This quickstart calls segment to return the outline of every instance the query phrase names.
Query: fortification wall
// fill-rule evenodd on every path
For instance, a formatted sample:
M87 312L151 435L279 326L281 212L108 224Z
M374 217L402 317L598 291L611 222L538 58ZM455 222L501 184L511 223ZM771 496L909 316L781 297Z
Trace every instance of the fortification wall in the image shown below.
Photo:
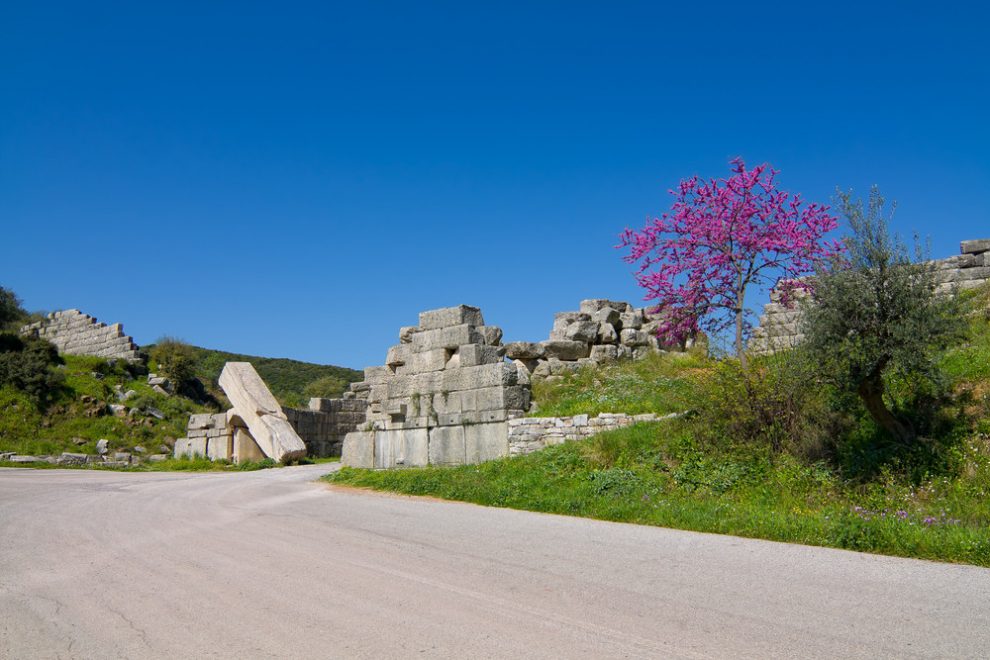
M130 336L126 336L120 323L109 325L99 322L94 318L75 309L54 312L42 321L24 326L21 330L21 334L34 334L54 344L61 353L71 355L86 355L114 359L121 359L133 362L139 361L138 347Z
M792 304L785 306L780 290L773 290L770 295L771 302L765 305L757 327L749 342L748 349L751 355L763 355L792 348L803 340L799 300L805 294L800 291L794 292ZM990 280L990 239L962 241L959 255L933 261L938 293L948 293L957 290L965 290L978 287Z
M508 420L509 454L513 456L525 455L557 444L584 439L596 434L621 428L640 422L651 422L676 417L677 414L661 416L651 413L636 415L630 415L622 413L602 413L595 417L580 415L568 417L530 417Z

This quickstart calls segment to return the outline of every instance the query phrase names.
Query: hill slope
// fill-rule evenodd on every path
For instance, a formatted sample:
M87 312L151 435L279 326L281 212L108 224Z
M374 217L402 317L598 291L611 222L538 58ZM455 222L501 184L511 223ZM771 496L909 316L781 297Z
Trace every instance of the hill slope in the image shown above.
M295 407L304 405L308 397L303 393L306 386L315 381L327 377L337 377L348 383L361 381L364 374L358 370L332 365L322 365L284 358L271 358L233 353L199 347L192 347L195 354L196 366L196 374L208 388L215 392L219 390L217 380L225 363L229 361L247 362L251 363L279 401L284 404Z

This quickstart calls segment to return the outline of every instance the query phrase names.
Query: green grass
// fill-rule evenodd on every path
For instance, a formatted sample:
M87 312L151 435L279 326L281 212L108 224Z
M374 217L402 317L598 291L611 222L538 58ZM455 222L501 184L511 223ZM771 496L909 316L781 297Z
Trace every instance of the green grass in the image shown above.
M692 353L653 354L641 360L625 361L602 367L587 366L554 382L536 381L533 386L533 397L539 406L532 416L569 416L579 414L596 415L603 412L638 414L651 412L661 414L683 411L691 407L699 384L699 376L711 368L711 361L703 355Z
M520 509L887 554L990 566L990 448L985 440L966 447L964 476L957 479L938 478L913 486L890 475L869 485L843 481L825 464L805 465L792 457L754 449L723 451L701 450L692 437L689 423L642 424L551 448L523 457L502 459L478 465L377 471L346 468L323 478L332 483Z
M9 387L0 388L0 451L10 451L30 455L58 454L64 451L95 453L97 440L104 438L110 440L111 450L129 450L136 446L144 446L149 454L158 453L160 445L183 436L189 415L198 412L206 412L206 408L180 396L166 396L155 393L142 377L134 378L122 364L111 365L102 358L64 355L65 365L61 368L65 376L64 385L51 403L41 409L30 397ZM150 415L135 417L117 417L110 414L95 414L96 409L117 402L114 385L120 385L124 391L133 390L137 394L125 403L132 407L152 407L164 413L164 419L160 420Z
M309 401L303 391L310 383L328 376L338 377L349 383L363 380L363 372L345 367L315 364L284 358L269 358L232 353L198 347L192 347L195 356L196 374L211 390L219 394L217 381L225 363L229 361L250 362L254 367L276 397L282 404L292 407L302 407Z

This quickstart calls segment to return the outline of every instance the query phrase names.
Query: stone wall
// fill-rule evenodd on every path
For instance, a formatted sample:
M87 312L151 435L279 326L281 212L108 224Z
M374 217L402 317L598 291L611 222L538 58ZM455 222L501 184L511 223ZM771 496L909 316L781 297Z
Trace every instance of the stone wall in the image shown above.
M401 328L399 335L400 343L388 350L385 365L365 369L365 381L350 385L356 399L367 401L365 429L348 434L344 443L342 461L346 466L382 468L475 463L508 455L508 420L523 416L530 403L529 372L505 360L501 328L486 325L478 307L460 306L421 312L418 325Z
M508 421L509 447L509 454L513 456L525 455L555 445L571 441L581 440L602 432L614 430L640 422L649 422L676 417L677 413L661 417L652 413L636 415L629 415L621 413L602 413L595 417L584 415L578 415L570 417L532 417L513 419Z
M764 306L763 312L748 345L749 354L762 355L792 348L803 340L801 329L801 314L798 302L805 293L796 291L790 306L784 304L779 289L770 292L771 302ZM943 293L974 288L990 281L990 239L962 241L959 255L940 260L933 261L938 292Z
M62 354L95 356L111 359L121 359L133 362L139 361L138 347L129 336L124 335L121 323L107 325L88 315L82 313L78 310L71 309L52 313L42 321L24 326L21 330L21 334L34 334L53 343Z
M683 350L685 346L671 344L666 346L657 339L658 319L649 315L646 308L635 308L630 303L603 299L589 299L581 301L578 312L561 312L556 314L549 339L539 342L514 342L506 344L506 356L528 370L533 378L555 378L574 371L587 364L598 364L625 358L638 358L660 350Z
M290 423L307 446L307 455L317 457L340 456L344 439L347 434L358 429L366 420L367 402L356 398L336 399L314 398L309 401L309 409L301 410L289 408L283 409Z

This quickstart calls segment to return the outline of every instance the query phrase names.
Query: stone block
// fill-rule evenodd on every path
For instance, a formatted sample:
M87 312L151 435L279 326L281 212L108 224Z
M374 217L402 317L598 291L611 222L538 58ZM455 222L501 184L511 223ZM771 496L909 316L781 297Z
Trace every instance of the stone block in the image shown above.
M504 348L499 346L494 346L478 344L470 344L459 347L458 352L460 357L459 366L464 367L477 366L487 364L495 364L503 361L504 355Z
M614 301L606 299L587 299L581 301L579 306L580 312L592 315L604 309L613 309L621 313L626 310L629 304L621 301Z
M477 329L482 334L485 344L491 346L497 346L501 345L503 334L503 332L501 328L497 326L482 326Z
M419 313L419 326L421 330L425 331L462 325L483 326L484 322L480 308L464 305L426 311Z
M429 461L431 465L463 465L466 459L465 444L465 426L449 426L431 429L429 433Z
M244 362L228 362L221 373L218 382L233 405L233 410L227 414L235 413L243 422L265 455L277 461L286 461L300 458L306 455L305 444L288 422L285 414L276 400L250 363Z
M559 360L575 360L579 358L590 356L590 348L589 344L577 341L559 340L550 340L541 342L547 358L555 358Z
M505 345L506 356L514 360L522 360L539 359L545 357L545 347L541 344L533 342L512 342Z
M208 438L206 455L211 460L231 460L233 451L233 442L231 434L226 434Z
M960 252L964 254L977 254L990 251L990 239L979 239L975 240L962 241L960 247Z
M591 351L590 356L591 360L598 363L617 360L618 356L618 351L616 345L596 345L591 347Z
M614 325L610 323L601 323L598 330L597 343L602 344L616 344L619 340L619 334Z
M376 468L408 467L421 467L429 464L429 434L426 428L415 429L385 430L375 432L374 463Z
M356 431L347 434L344 439L341 457L341 463L346 466L358 468L375 468L375 432Z
M592 316L592 321L599 324L608 324L613 325L620 322L621 318L621 312L618 310L610 307L606 307L596 311Z
M199 437L195 438L188 438L188 455L191 457L206 457L207 453L208 439L205 437Z
M451 371L441 372L441 388L437 391L456 391L492 387L516 385L518 381L518 374L515 365L510 363L500 362L501 363L464 367Z
M388 349L386 359L386 365L394 368L395 367L403 365L407 363L411 354L411 350L409 344L402 344L393 346Z
M239 463L264 460L265 456L261 449L256 442L247 429L243 427L237 427L233 429L231 456L234 462Z
M87 455L83 453L67 452L62 452L57 461L58 464L63 465L82 465L87 463Z
M645 321L644 314L638 310L637 311L627 312L620 314L620 322L623 330L630 329L640 329Z
M620 340L622 344L631 347L635 347L648 346L650 343L650 335L642 330L624 328L620 334Z
M411 343L412 339L412 335L419 331L418 326L405 326L400 328L399 337L401 343L406 344Z
M173 448L173 456L176 458L187 456L191 456L191 451L190 440L187 438L180 438L175 441Z
M485 423L463 426L465 451L465 463L472 464L495 459L507 456L509 452L508 441L508 422L498 422L496 423Z
M386 382L390 374L389 369L385 366L377 366L373 367L368 367L364 369L364 382L370 385L380 384Z
M578 321L568 325L564 333L564 338L567 340L584 342L590 344L594 343L597 339L599 330L599 323L592 321Z
M398 374L418 374L442 370L445 368L450 357L450 350L441 348L411 354L409 360L405 363L405 368L397 371Z
M509 387L493 387L461 391L462 412L502 410L523 410L528 409L530 401L530 388L516 385Z
M187 425L187 429L190 430L205 429L213 427L214 423L214 416L209 413L204 413L200 414L191 414Z
M448 349L453 350L464 344L484 343L484 336L475 326L464 324L454 326L425 330L413 335L411 344L415 352L421 352L436 349Z

